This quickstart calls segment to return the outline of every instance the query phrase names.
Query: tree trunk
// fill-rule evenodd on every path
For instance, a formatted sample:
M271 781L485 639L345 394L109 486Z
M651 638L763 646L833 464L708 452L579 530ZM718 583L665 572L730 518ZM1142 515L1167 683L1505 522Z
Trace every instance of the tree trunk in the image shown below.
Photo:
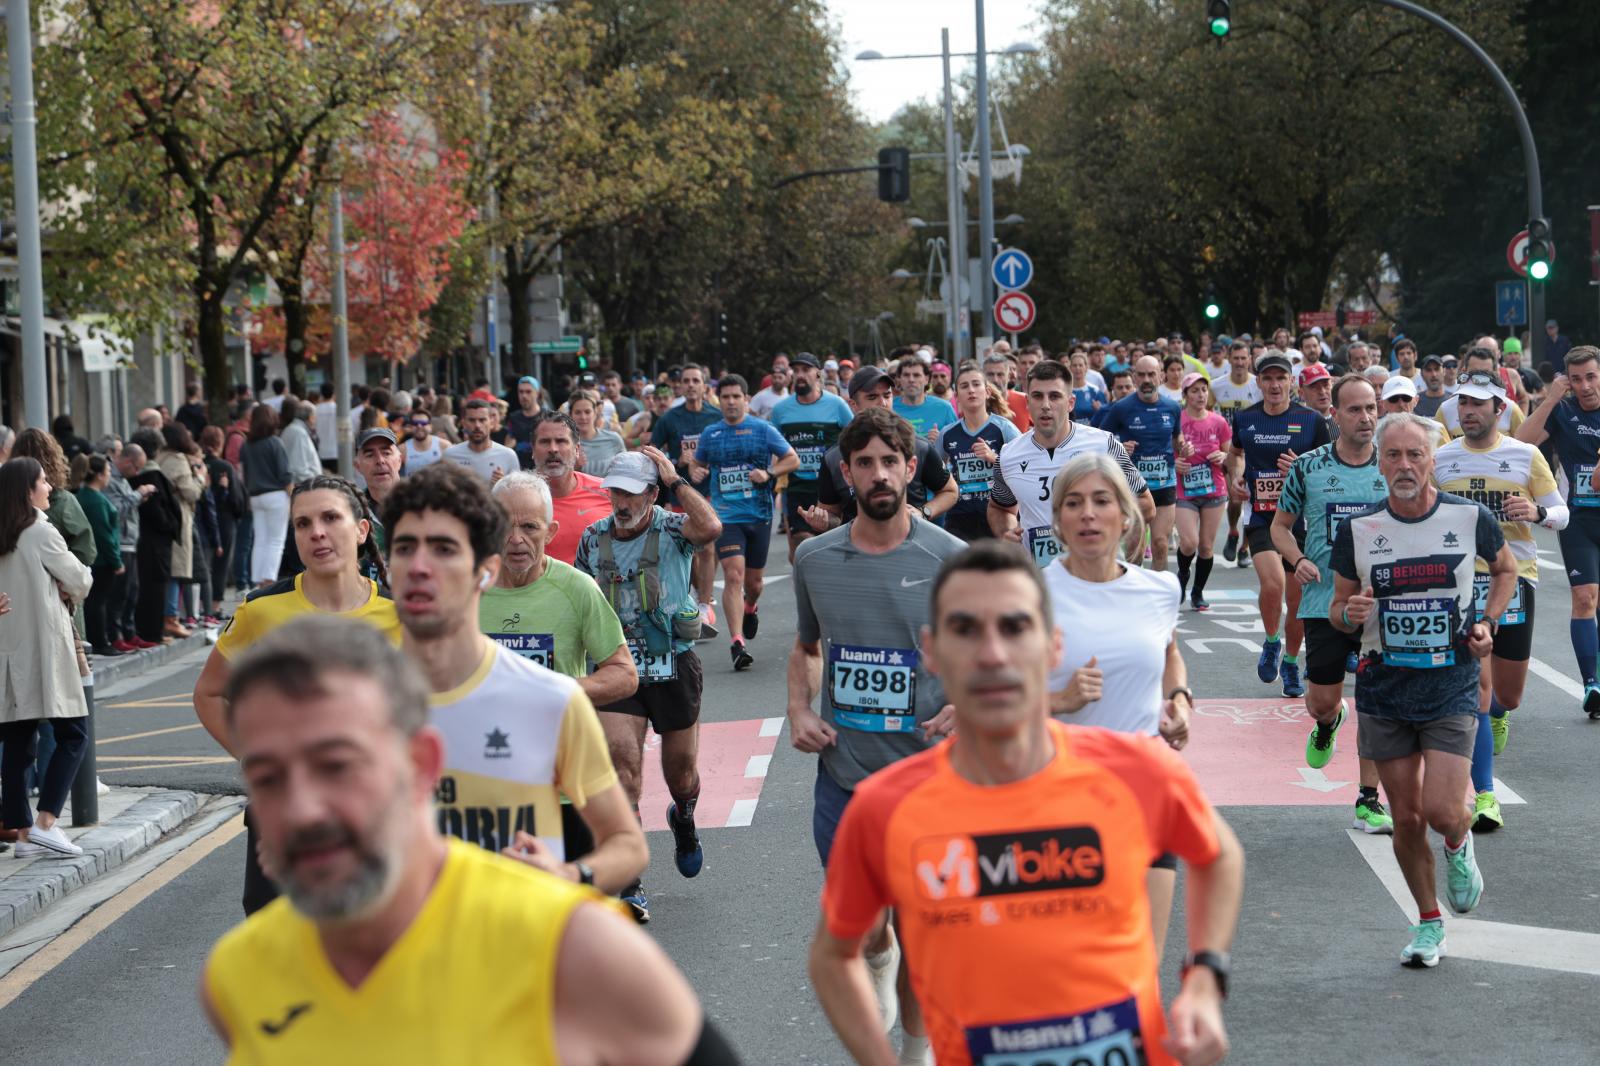
M303 284L300 278L279 277L274 279L279 289L282 302L281 309L285 326L285 340L284 355L288 373L289 391L303 399L307 398L306 380L308 311L304 302Z
M226 425L230 420L226 415L232 398L232 375L226 348L226 327L222 296L228 284L212 272L203 270L197 274L193 284L197 305L197 338L211 422L217 425Z
M521 270L521 250L513 246L505 250L505 267L504 278L508 295L511 330L510 357L502 365L502 375L518 375L522 373L522 361L531 355L531 310L529 304L529 294L534 272ZM505 381L495 381L490 383L497 395L505 388ZM491 369L493 364L491 352Z

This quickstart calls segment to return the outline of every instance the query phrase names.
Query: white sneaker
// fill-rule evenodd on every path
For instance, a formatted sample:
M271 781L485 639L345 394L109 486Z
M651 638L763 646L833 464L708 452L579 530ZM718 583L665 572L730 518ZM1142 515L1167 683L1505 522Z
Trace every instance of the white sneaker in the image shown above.
M97 777L97 783L96 787L98 796L104 796L109 794L111 790L110 786L106 785L103 781Z
M891 925L887 930L889 935L889 947L881 953L867 956L866 960L880 1010L880 1019L885 1033L891 1032L898 1019L898 1002L897 979L901 953L894 930Z
M30 829L27 844L31 844L62 856L78 856L83 854L83 849L70 840L57 824L47 829L36 826ZM27 854L20 849L25 845L19 844L19 855Z

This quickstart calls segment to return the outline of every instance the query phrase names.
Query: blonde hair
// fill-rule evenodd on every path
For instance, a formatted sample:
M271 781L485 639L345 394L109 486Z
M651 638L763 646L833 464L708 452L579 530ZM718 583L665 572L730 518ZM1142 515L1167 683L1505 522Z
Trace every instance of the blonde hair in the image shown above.
M1136 548L1142 550L1144 531L1144 521L1123 469L1109 453L1093 452L1079 455L1066 462L1053 480L1051 495L1051 527L1059 542L1065 543L1059 524L1059 512L1063 496L1086 477L1098 476L1107 483L1124 517L1124 534L1122 539L1126 553L1132 558Z

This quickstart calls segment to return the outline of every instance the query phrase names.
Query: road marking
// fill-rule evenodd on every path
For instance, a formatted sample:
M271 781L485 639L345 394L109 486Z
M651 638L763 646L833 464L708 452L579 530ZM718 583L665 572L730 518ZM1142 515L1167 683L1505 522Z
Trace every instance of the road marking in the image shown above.
M203 765L230 763L235 761L230 758L217 758L198 763L192 762L158 762L150 764L140 764L124 766L100 767L99 772L103 774L132 771L145 771L169 768L191 768ZM97 763L104 760L97 758Z
M1447 920L1448 954L1452 957L1600 976L1600 934L1520 925L1451 915ZM1362 857L1409 920L1414 920L1416 906L1393 854L1391 838L1368 835L1352 829L1347 831Z
M698 766L702 786L695 816L702 827L750 825L766 779L765 772L776 749L778 730L769 723L783 723L781 718L748 719L700 724ZM642 766L640 813L646 831L666 830L665 810L672 801L660 769L660 740L653 732L649 737Z
M780 735L785 718L781 717L770 717L762 720L762 724L758 736L763 737L775 737Z
M1584 696L1583 686L1554 667L1536 658L1530 658L1528 662L1530 671L1572 697L1580 699Z
M1242 646L1253 655L1259 654L1259 647L1257 643L1244 638L1233 637L1229 638L1186 638L1183 643L1199 654L1211 654L1213 649L1209 646L1219 644L1226 645L1230 644Z
M766 777L772 756L771 754L751 755L747 762L744 775L747 778Z
M198 722L187 725L159 729L137 733L104 738L97 738L96 742L97 746L169 734L203 728Z
M759 799L751 798L736 801L725 822L723 827L746 827L751 826Z
M158 760L164 760L176 764L205 764L234 761L231 756L191 756L156 754L145 755L118 755L96 756L98 762L125 762Z
M100 705L107 708L193 708L193 700L191 695L181 693L168 696L162 696L139 700L110 703Z
M779 574L765 577L763 582L764 586L769 586L786 580L791 576L788 574ZM724 581L721 577L714 580L714 587L719 588L724 587Z
M207 834L168 857L157 857L157 864L95 908L87 889L79 906L94 907L91 912L76 911L82 918L11 968L0 981L0 1010L8 1005L35 983L58 966L85 944L139 904L245 830L242 814L236 814ZM21 929L31 939L36 939L39 931L30 922ZM51 913L47 911L38 921L44 921Z
M1330 781L1323 770L1302 766L1295 768L1301 780L1292 784L1319 792L1332 792L1354 783L1350 781Z

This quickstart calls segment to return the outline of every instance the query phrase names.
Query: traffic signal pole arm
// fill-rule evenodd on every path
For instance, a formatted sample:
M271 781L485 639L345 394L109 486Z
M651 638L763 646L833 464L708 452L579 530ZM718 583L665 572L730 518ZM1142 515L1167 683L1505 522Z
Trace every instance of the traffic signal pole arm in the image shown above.
M789 175L775 182L771 188L776 189L796 182L820 177L844 174L872 172L876 172L880 169L877 164L862 166L820 169L804 171Z

